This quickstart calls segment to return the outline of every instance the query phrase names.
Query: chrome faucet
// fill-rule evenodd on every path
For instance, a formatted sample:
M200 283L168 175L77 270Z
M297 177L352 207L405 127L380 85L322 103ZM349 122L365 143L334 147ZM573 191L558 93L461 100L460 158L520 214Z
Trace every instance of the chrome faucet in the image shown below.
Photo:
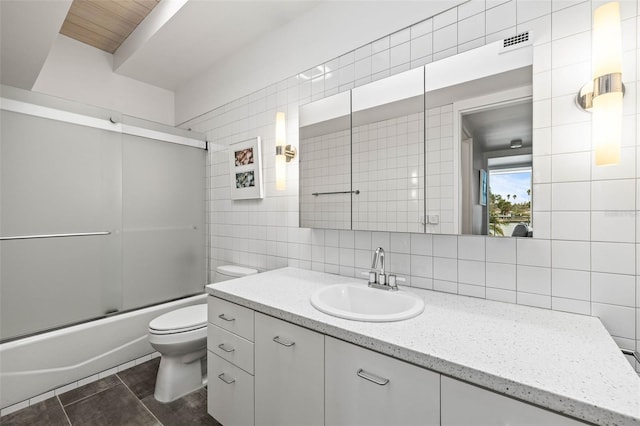
M378 275L382 275L383 279L382 280L384 281L386 277L385 272L385 268L384 261L385 253L383 248L382 247L378 247L375 251L371 268L374 272L378 267L378 263L380 263L380 274Z
M371 269L369 273L369 287L388 290L397 290L396 279L395 275L390 275L388 281L385 271L385 253L383 247L378 247L374 253Z

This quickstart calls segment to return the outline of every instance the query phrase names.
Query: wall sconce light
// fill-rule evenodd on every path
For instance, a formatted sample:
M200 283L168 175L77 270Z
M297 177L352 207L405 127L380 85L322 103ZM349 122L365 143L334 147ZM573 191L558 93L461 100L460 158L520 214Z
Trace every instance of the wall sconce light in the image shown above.
M610 2L599 7L594 11L593 20L592 65L593 81L585 85L577 95L576 102L583 110L592 112L592 140L595 153L595 162L597 166L618 164L620 160L620 151L622 135L623 104L624 88L621 75L622 67L622 52L621 39L620 8L618 2Z
M285 112L277 112L276 115L275 138L275 164L276 186L277 190L286 190L286 164L296 157L296 148L286 144L286 131Z

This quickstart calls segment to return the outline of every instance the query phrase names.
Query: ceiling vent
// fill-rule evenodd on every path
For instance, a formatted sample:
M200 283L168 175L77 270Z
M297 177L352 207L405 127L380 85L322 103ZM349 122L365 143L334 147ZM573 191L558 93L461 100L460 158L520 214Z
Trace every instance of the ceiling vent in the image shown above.
M527 31L511 37L507 38L503 40L502 48L500 49L500 53L504 53L512 50L531 45L532 41L531 32Z

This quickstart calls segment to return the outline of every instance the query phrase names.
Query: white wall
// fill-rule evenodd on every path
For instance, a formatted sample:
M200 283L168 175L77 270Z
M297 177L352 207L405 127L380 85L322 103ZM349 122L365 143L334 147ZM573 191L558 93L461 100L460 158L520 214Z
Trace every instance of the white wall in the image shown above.
M261 89L270 84L301 72L383 36L409 26L418 21L455 6L463 1L432 0L428 1L385 0L381 1L324 1L308 13L241 51L222 64L215 66L176 91L176 124L181 123L233 100Z
M113 55L59 34L35 83L31 90L75 101L118 111L128 115L170 125L175 125L174 104L174 92L113 73Z
M210 275L217 265L231 262L269 270L288 265L356 277L369 268L373 247L385 247L390 271L407 277L412 286L599 317L621 348L640 349L640 167L637 128L638 3L634 0L622 1L624 62L623 79L626 86L623 163L612 167L595 167L592 160L590 116L575 107L575 94L590 77L591 14L598 1L513 0L497 1L472 0L451 10L353 50L344 49L341 56L318 65L331 67L332 71L311 81L293 77L272 81L249 96L244 96L185 124L207 134L213 145L208 158ZM287 111L287 142L298 145L297 112L300 105L527 30L534 31L533 95L533 195L535 238L506 238L311 229L298 228L298 160L288 166L288 189L283 192L274 189L274 124L276 111ZM227 144L257 136L262 136L266 195L263 200L232 201L230 195ZM229 85L241 85L245 80L230 80ZM351 38L345 37L344 46L350 45ZM289 51L292 57L301 52Z

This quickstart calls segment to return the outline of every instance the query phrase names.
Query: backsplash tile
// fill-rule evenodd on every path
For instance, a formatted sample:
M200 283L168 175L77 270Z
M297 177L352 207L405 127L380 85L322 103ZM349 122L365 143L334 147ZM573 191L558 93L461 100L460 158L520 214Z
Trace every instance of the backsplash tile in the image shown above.
M623 1L624 76L627 93L625 97L624 145L621 165L612 168L594 167L591 156L589 115L574 108L574 93L589 77L591 39L590 20L595 1L578 2L515 0L471 0L432 18L417 23L304 72L317 74L313 81L294 76L225 105L186 124L195 130L207 133L210 144L207 161L208 247L210 278L217 265L231 262L269 270L289 265L358 278L371 267L372 249L384 247L389 270L405 277L411 286L600 317L619 345L640 347L640 243L640 169L635 165L640 161L637 95L638 6L636 1ZM299 230L298 160L288 166L287 191L275 191L273 153L276 110L287 112L288 143L298 145L298 107L308 102L496 40L529 29L534 37L533 94L534 160L533 193L535 239L521 239L365 231ZM229 198L227 144L261 135L264 161L265 199L234 201ZM446 151L452 142L442 121L450 111L429 111L426 118L427 153ZM445 232L444 221L429 232Z

